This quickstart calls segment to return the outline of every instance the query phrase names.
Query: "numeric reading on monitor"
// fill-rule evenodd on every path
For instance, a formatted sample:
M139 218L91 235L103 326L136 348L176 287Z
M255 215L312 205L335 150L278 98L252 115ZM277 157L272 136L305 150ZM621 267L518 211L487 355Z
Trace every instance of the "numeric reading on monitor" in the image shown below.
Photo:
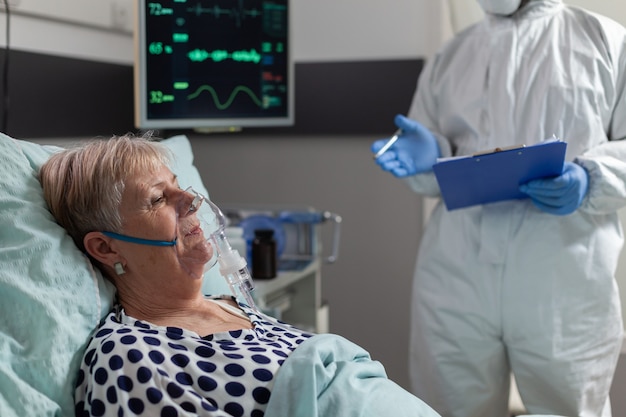
M137 43L139 60L136 64L136 110L138 127L152 128L173 127L226 127L288 125L293 123L292 61L289 52L289 23L288 0L192 0L149 1L141 0Z

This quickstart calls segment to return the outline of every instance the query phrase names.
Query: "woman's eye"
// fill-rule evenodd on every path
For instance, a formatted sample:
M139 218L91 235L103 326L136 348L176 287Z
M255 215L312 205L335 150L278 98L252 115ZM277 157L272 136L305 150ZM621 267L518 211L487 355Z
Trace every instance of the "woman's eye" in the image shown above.
M161 194L161 196L154 197L152 200L152 205L156 205L160 203L164 200L164 198Z

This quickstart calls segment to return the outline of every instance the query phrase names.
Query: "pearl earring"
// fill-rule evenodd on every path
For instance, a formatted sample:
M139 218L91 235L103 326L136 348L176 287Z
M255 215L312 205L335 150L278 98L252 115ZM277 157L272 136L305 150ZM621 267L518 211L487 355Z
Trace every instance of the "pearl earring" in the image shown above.
M125 271L123 266L121 262L117 262L114 264L114 268L117 275L121 275L125 274Z

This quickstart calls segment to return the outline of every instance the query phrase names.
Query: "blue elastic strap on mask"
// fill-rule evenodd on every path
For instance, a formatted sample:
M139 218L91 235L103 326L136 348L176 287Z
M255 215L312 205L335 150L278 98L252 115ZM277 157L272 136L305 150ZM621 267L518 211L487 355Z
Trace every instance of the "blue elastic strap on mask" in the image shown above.
M104 231L102 233L107 236L116 239L132 243L154 246L175 246L177 242L177 239L170 241L154 240L138 238L124 235L112 232Z

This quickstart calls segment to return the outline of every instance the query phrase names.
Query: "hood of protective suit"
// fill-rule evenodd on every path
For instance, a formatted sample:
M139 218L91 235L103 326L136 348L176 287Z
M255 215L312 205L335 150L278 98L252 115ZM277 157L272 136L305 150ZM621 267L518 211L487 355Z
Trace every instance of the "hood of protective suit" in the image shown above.
M519 7L523 0L477 0L481 7L485 13L490 14L506 16L513 14Z
M501 17L508 17L522 10L527 11L533 10L532 14L543 13L547 10L559 5L563 5L563 0L477 0L483 11L489 15Z

